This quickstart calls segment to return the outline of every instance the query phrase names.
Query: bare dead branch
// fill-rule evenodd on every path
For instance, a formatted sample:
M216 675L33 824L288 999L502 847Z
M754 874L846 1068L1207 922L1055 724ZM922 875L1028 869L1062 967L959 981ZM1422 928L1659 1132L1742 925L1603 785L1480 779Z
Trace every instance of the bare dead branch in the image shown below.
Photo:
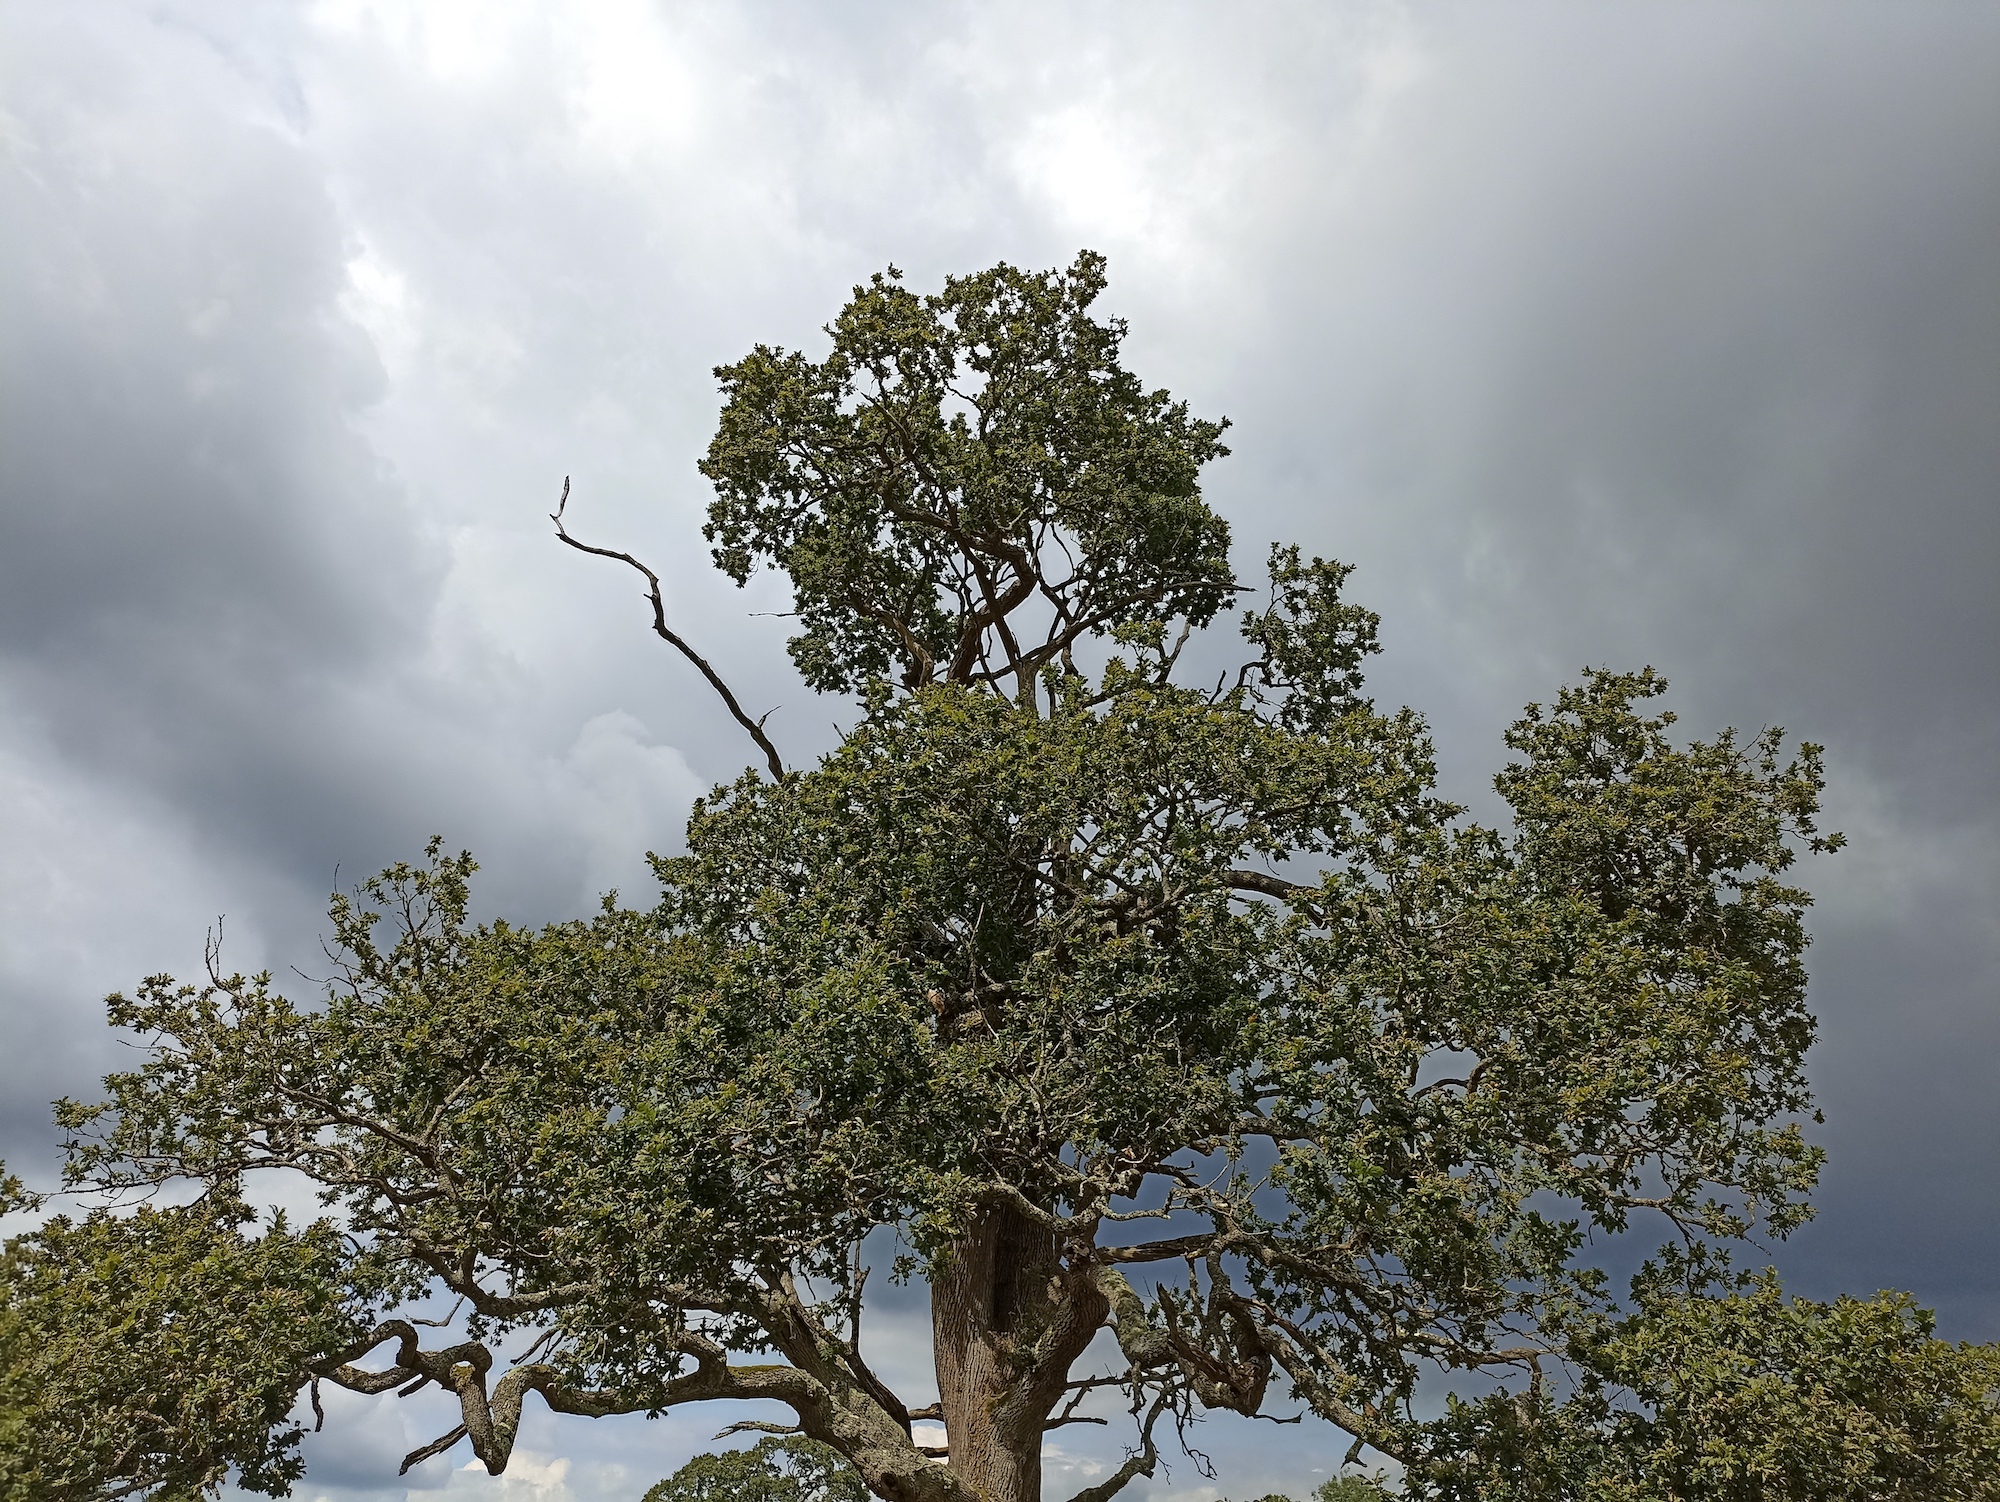
M764 753L774 778L781 779L786 775L782 759L764 730L762 720L752 719L714 667L667 624L661 582L656 573L630 553L599 547L581 542L567 532L564 519L571 481L566 475L557 511L550 514L560 541L578 551L623 562L641 574L647 582L655 633L675 648L700 671L722 699L734 719L743 727Z
M448 1433L407 1455L399 1468L398 1476L406 1474L414 1467L450 1449L468 1433L467 1426L461 1424Z
M1158 1453L1153 1434L1156 1423L1167 1404L1167 1397L1162 1393L1151 1405L1141 1426L1140 1447L1127 1456L1122 1465L1102 1483L1084 1489L1073 1496L1069 1502L1107 1502L1133 1480L1140 1476L1151 1477L1157 1467Z
M799 1424L788 1425L769 1421L742 1420L730 1424L717 1432L712 1439L718 1441L738 1433L753 1432L785 1436L796 1435L804 1432Z

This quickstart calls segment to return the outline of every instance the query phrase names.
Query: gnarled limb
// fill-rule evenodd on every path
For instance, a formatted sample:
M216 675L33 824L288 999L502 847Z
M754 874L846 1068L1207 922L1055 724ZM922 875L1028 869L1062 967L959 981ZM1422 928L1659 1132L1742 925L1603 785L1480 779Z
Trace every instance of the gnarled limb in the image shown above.
M1271 1369L1272 1356L1260 1339L1241 1300L1226 1290L1214 1253L1209 1256L1211 1285L1206 1301L1193 1291L1184 1296L1159 1295L1164 1324L1155 1324L1145 1302L1121 1272L1100 1265L1096 1279L1110 1306L1115 1337L1130 1367L1133 1382L1168 1371L1167 1381L1193 1394L1204 1407L1256 1416L1261 1408Z
M406 1458L404 1471L467 1437L490 1475L502 1475L510 1459L527 1392L539 1392L551 1411L590 1417L660 1409L719 1398L774 1399L803 1410L825 1406L826 1389L807 1373L785 1366L731 1367L721 1347L697 1335L682 1336L681 1348L696 1361L694 1371L641 1391L611 1392L571 1387L556 1367L539 1361L514 1367L488 1393L487 1380L493 1364L493 1353L482 1342L466 1341L439 1351L422 1350L415 1328L406 1320L385 1321L352 1349L315 1367L314 1375L354 1391L375 1394L409 1383L435 1382L458 1395L463 1422L457 1429ZM394 1366L372 1373L352 1365L355 1359L392 1340L398 1344Z

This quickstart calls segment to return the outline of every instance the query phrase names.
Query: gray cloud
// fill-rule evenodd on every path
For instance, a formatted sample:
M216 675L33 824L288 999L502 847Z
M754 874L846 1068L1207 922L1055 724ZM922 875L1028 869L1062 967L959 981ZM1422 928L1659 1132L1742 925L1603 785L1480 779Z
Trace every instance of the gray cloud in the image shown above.
M837 707L812 703L783 668L777 591L728 587L695 544L714 365L760 340L806 345L853 281L892 259L920 282L1003 258L1037 265L1104 248L1140 372L1236 419L1235 452L1212 480L1248 565L1283 536L1360 563L1356 589L1386 615L1379 692L1432 714L1453 790L1481 807L1506 720L1586 663L1660 665L1691 730L1778 722L1829 745L1835 812L1855 847L1815 873L1820 1080L1834 1155L1821 1218L1782 1258L1807 1288L1911 1286L1962 1336L2000 1336L1991 1062L2000 1047L1995 640L2000 640L2000 25L1989 7L1290 7L1246 19L1200 7L465 6L346 3L300 8L104 4L0 8L0 194L6 339L0 361L0 930L0 1152L47 1169L46 1098L109 1065L94 997L159 967L190 968L205 923L225 911L240 961L310 964L323 889L443 834L487 859L486 901L529 919L575 911L672 841L693 793L748 759L732 726L645 633L630 581L555 549L542 516L569 472L578 528L654 558L676 610L799 757L826 743ZM648 1426L548 1424L534 1445L577 1466L530 1497L629 1492L705 1442L706 1420ZM1210 1428L1232 1492L1297 1486L1317 1463L1312 1436ZM338 1498L369 1496L363 1459L404 1442L402 1420L360 1416L316 1450L314 1480Z
M1394 602L1388 625L1416 701L1439 712L1448 762L1469 782L1494 753L1492 727L1583 662L1656 663L1675 677L1690 728L1779 723L1830 746L1833 811L1856 845L1820 872L1816 995L1827 1029L1816 1067L1832 1124L1824 1216L1789 1259L1823 1286L1918 1282L1972 1333L2000 1330L1990 1273L1970 1229L1996 1214L1989 1164L2000 1116L1977 1080L2000 1046L1995 835L2000 740L1994 642L2000 639L2000 434L1983 415L2000 407L2000 112L1993 82L2000 35L1990 16L1846 13L1840 25L1802 30L1785 10L1725 21L1558 13L1444 39L1429 87L1454 86L1455 109L1405 113L1403 151L1385 152L1359 194L1303 211L1330 249L1279 243L1270 255L1299 279L1314 263L1340 291L1317 299L1259 409L1286 412L1274 447L1323 442L1331 462L1294 449L1294 474L1328 488L1323 533L1331 547L1358 549Z

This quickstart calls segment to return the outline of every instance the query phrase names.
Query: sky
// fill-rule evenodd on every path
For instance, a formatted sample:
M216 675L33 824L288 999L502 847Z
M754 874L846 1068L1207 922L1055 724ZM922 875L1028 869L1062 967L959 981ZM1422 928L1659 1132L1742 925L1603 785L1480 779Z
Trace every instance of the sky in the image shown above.
M1914 1290L1953 1339L2000 1337L2000 587L2000 9L1989 5L889 4L460 0L0 0L0 1157L44 1184L56 1169L47 1105L132 1058L103 1026L101 996L157 971L193 972L218 920L233 968L313 968L328 891L441 837L480 856L482 911L542 922L648 889L644 851L675 849L690 801L755 755L700 681L649 633L630 575L557 546L546 516L568 474L578 535L642 554L664 576L670 611L796 761L830 745L840 713L790 676L776 585L739 591L709 567L699 535L716 366L764 341L811 349L853 284L893 263L920 289L1000 260L1037 268L1104 251L1133 369L1235 427L1207 486L1249 570L1277 538L1357 565L1351 591L1385 618L1374 692L1431 718L1449 791L1487 810L1507 722L1589 665L1660 668L1689 733L1779 725L1826 746L1839 856L1811 864L1816 1081L1830 1156L1817 1221L1774 1254L1797 1292ZM628 1500L709 1442L713 1414L592 1425L532 1413L508 1475L490 1479L462 1450L394 1481L399 1456L451 1425L434 1407L339 1402L297 1495L333 1502ZM1329 1430L1211 1423L1214 1480L1184 1462L1129 1496L1192 1501L1308 1487L1336 1451ZM921 1318L889 1309L881 1359L922 1386ZM1050 1495L1066 1494L1119 1452L1113 1437L1052 1456Z

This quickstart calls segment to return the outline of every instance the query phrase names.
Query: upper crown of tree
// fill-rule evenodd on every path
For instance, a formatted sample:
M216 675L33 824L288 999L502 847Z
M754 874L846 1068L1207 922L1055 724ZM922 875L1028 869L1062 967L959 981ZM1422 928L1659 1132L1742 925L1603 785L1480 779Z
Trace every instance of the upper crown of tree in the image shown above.
M1040 669L1063 662L1079 639L1145 620L1185 619L1203 626L1232 596L1227 526L1200 498L1200 469L1228 451L1219 441L1226 423L1195 418L1165 391L1149 391L1119 361L1124 322L1093 320L1089 310L1105 286L1104 258L1085 251L1066 272L1028 273L1003 264L972 276L947 278L942 293L918 297L892 268L860 289L828 330L834 346L824 361L765 346L716 372L727 401L701 470L717 489L706 531L719 566L741 583L759 566L777 566L790 578L802 627L790 650L805 681L821 691L854 691L878 675L906 684L1014 682L1025 693Z

